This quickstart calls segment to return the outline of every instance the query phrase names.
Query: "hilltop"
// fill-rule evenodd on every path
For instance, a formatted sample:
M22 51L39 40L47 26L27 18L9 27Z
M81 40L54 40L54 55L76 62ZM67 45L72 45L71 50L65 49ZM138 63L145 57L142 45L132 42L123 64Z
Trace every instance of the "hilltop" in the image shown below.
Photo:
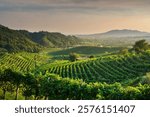
M9 28L2 25L0 25L0 51L15 52L21 51L34 52L38 52L45 47L51 47L64 48L69 47L74 45L79 44L80 40L77 37L73 36L67 36L63 34L59 33L48 32L44 31L36 32L31 32L24 30L14 30Z

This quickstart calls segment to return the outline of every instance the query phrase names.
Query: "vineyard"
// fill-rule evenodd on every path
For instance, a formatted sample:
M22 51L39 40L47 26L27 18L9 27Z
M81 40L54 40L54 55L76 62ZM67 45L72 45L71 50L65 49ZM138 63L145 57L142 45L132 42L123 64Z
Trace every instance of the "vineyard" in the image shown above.
M111 55L95 58L73 62L69 62L65 61L53 63L48 63L47 58L42 55L31 53L25 53L9 54L5 54L1 56L0 57L0 68L2 69L6 69L10 68L15 70L16 71L28 72L30 71L34 72L36 68L36 71L43 72L43 74L47 73L51 73L56 74L62 77L63 78L67 78L65 77L76 79L83 79L83 81L90 82L98 82L96 81L103 82L111 83L118 82L123 82L129 79L133 79L144 75L148 72L150 71L150 53L148 52L144 52L146 53L140 54L129 53L125 55Z
M146 51L138 54L134 53L120 54L116 54L101 56L94 58L87 58L83 60L78 60L74 62L67 60L55 60L54 62L52 56L47 55L47 53L28 53L24 52L16 53L6 53L0 56L0 75L1 73L0 81L0 99L62 99L149 99L149 94L150 85L149 87L150 57L150 51Z
M50 65L50 66L45 72L57 74L64 78L66 77L75 79L78 78L82 79L85 81L91 82L95 82L97 81L111 83L115 82L119 82L124 81L130 78L131 79L141 76L150 71L150 53L148 52L146 52L142 54L133 54L121 55L113 55L104 57L100 57L95 59L79 61L71 63Z
M7 53L1 56L0 57L0 68L2 69L6 69L10 68L15 70L18 71L27 72L32 70L35 69L36 65L40 64L45 58L44 58L41 56L37 54L31 53L25 53L9 54Z
M25 30L20 30L10 29L4 26L0 25L0 100L13 100L11 99L20 100L98 100L137 100L135 99L145 100L150 99L150 44L146 40L150 37L150 33L135 31L137 30L121 30L123 31L115 30L109 31L105 33L100 33L100 38L87 39L77 38L76 36L66 35L59 33L50 33L46 31L33 32L29 32ZM131 44L126 44L128 40ZM135 44L131 46L133 40ZM143 38L142 41L138 39ZM98 32L96 35L99 36ZM131 35L132 39L129 37Z

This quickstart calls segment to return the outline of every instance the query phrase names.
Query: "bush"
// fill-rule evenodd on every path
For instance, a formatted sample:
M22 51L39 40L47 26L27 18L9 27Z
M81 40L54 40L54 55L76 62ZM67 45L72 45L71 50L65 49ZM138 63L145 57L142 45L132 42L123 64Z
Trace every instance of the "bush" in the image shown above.
M75 53L70 53L69 56L70 61L73 62L77 60L78 57L79 59L79 55Z

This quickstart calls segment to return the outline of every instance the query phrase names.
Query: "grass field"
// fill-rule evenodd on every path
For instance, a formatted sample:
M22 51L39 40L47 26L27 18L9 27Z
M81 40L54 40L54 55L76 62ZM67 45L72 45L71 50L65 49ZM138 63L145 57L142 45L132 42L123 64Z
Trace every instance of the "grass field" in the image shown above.
M99 55L111 53L120 51L122 48L120 47L103 47L89 46L78 46L80 47L76 47L67 49L60 50L53 52L48 53L51 55L68 55L70 53L77 53L81 55Z

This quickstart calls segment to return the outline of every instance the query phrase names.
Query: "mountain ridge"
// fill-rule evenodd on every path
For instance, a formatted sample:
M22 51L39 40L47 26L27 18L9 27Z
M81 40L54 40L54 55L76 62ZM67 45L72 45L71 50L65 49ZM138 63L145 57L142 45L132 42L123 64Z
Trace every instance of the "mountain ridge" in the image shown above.
M146 36L150 36L150 33L148 32L141 31L137 30L124 29L118 30L120 29L114 29L116 30L112 30L102 33L89 34L85 35L79 35L76 37L85 38L101 38L116 37L135 37Z

